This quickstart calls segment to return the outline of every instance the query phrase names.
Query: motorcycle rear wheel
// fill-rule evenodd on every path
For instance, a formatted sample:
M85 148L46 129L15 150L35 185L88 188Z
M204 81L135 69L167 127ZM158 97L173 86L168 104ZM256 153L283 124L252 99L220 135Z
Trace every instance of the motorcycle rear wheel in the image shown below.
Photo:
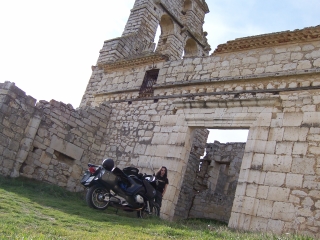
M137 217L139 218L146 219L150 218L159 217L160 213L160 211L159 207L155 206L151 207L152 211L149 213L146 208L145 206L142 210L138 211L137 212Z
M104 188L100 186L95 185L91 187L90 187L86 195L86 201L89 207L96 209L103 210L107 209L109 202L110 201L105 201L105 195L108 194L108 195L110 194L107 189Z

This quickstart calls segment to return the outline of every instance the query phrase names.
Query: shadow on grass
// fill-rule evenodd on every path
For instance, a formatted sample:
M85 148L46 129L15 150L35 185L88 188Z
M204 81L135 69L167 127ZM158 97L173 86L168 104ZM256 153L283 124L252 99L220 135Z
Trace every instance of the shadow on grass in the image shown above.
M183 229L188 228L197 230L206 224L209 225L227 226L225 223L220 223L209 220L191 219L193 220L181 220L174 222L170 222L156 218L146 220L144 219L137 219L137 212L126 212L120 209L118 210L112 207L102 211L90 208L86 205L85 196L86 192L76 193L70 192L61 187L51 184L21 177L17 178L12 178L0 176L0 188L5 191L10 192L23 198L27 198L31 201L45 207L49 207L59 211L85 219L101 222L121 222L121 224L126 224L139 227L143 226L154 225L169 226L178 229Z
M23 177L15 178L0 176L0 188L8 192L10 192L22 197L30 199L33 202L45 207L49 207L72 215L86 219L90 219L96 221L104 221L112 222L119 217L126 217L128 222L131 225L137 224L138 225L151 223L154 224L165 224L168 222L157 218L153 218L146 221L143 219L138 219L138 221L133 221L132 218L137 218L137 212L127 212L110 207L106 210L103 211L89 208L85 200L86 191L79 193L70 192L63 188L55 185ZM182 224L182 228L185 225L191 228L193 227L198 228L200 223L204 221L212 224L212 221L206 220L196 220L188 221L184 220L173 223L177 227Z
M18 178L12 178L0 176L0 188L8 192L10 192L25 198L27 198L36 203L45 207L49 207L63 212L85 218L90 218L96 221L105 221L106 213L115 215L121 212L113 208L109 208L103 211L93 209L88 207L85 200L85 192L76 193L70 192L63 188L55 185L27 178L20 177ZM133 215L128 213L123 214L127 216ZM91 214L94 212L95 214Z
M76 217L82 219L81 224L89 220L97 222L105 223L111 226L124 225L139 229L138 231L146 231L147 234L163 236L169 236L175 238L183 238L190 233L184 233L189 230L197 232L197 236L201 236L205 235L203 239L289 239L269 234L254 234L228 229L226 223L218 222L213 220L201 219L196 219L180 220L173 222L166 221L156 218L145 220L136 218L136 212L125 212L121 210L117 211L116 209L111 207L104 211L92 209L87 206L85 199L85 192L79 193L73 193L55 185L50 184L26 178L11 178L0 176L0 191L4 191L3 198L7 198L13 197L12 201L18 201L21 197L21 203L27 205L24 207L36 207L31 204L35 203L44 208L50 208ZM290 239L298 239L300 240L313 239L308 237L295 237ZM31 200L24 202L24 198ZM0 209L2 208L0 201ZM5 211L7 209L1 209Z

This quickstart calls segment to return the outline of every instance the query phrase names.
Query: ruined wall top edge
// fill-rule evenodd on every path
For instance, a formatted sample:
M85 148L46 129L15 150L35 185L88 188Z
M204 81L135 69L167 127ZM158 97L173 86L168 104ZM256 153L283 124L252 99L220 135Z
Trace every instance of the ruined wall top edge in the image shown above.
M35 105L37 100L34 98L28 95L22 90L16 86L14 82L6 81L4 83L0 83L0 95L9 95L14 98L24 98L29 105L33 106Z
M263 34L254 36L250 36L242 38L238 38L234 40L228 41L224 44L220 44L214 51L212 55L224 53L240 51L244 50L255 49L263 47L272 47L289 44L303 42L319 40L320 38L320 25L312 27L308 27L301 29L297 29L293 31L284 31L267 34Z

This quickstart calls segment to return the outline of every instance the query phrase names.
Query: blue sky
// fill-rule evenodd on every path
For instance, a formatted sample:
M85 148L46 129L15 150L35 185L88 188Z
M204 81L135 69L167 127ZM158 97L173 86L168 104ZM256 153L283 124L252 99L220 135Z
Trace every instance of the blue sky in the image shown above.
M49 100L53 99L72 104L76 109L80 102L91 74L91 66L95 65L104 40L120 37L135 0L121 0L117 1L103 0L57 0L53 1L35 0L0 0L0 82L8 81L15 82L18 87L38 100ZM207 0L210 11L206 16L204 30L208 32L208 40L213 50L217 45L236 38L289 30L299 29L320 24L320 0L242 0ZM226 136L225 131L222 135Z
M205 29L208 33L209 42L213 50L217 45L236 38L282 31L301 29L306 27L315 26L320 24L320 0L209 0L207 2L210 9L210 13L206 15L205 24Z

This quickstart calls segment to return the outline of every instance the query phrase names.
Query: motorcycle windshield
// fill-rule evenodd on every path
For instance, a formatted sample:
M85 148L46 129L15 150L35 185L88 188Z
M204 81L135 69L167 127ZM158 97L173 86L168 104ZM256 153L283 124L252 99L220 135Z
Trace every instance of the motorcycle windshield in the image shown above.
M151 185L149 181L145 180L143 180L143 183L145 187L146 191L146 197L150 199L153 199L155 197L156 193L156 192L155 188Z

